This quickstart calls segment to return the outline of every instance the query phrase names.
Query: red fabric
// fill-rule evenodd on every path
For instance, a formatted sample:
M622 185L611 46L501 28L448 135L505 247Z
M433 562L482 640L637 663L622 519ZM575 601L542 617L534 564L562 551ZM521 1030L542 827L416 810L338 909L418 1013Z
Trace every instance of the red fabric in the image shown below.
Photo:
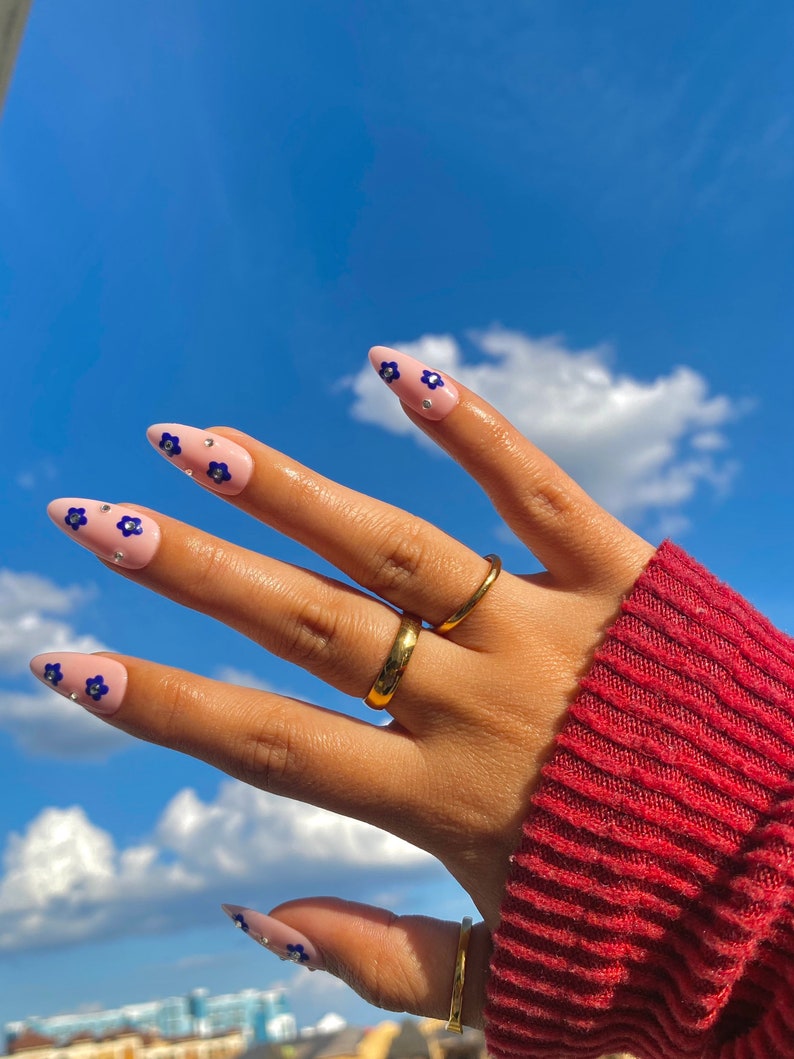
M592 1059L622 1049L642 1059L793 1059L794 1050L794 642L672 543L664 544L640 578L595 657L537 789L513 862L494 944L486 1012L487 1042L491 1056Z

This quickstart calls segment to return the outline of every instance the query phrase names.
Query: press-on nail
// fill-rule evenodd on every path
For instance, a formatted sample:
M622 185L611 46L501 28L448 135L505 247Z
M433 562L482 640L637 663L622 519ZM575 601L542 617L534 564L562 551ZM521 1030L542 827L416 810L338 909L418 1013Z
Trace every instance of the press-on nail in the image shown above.
M370 362L380 377L406 405L427 419L437 421L444 419L455 407L459 398L459 393L454 383L439 372L405 353L387 347L375 346L369 352Z
M325 965L321 954L311 941L302 934L275 918L242 906L222 904L222 908L237 928L284 961L289 961L312 970L322 970Z
M200 484L216 492L230 496L239 494L250 479L253 469L253 460L250 454L241 446L218 435L185 424L154 424L147 431L147 437L155 449Z
M115 713L121 705L127 686L127 670L120 662L96 655L72 652L55 651L38 655L30 661L30 668L35 676L60 694L102 716L109 716Z
M160 543L160 528L152 518L126 506L82 498L60 498L52 501L48 506L48 513L55 525L76 542L100 557L128 569L141 569L151 561Z

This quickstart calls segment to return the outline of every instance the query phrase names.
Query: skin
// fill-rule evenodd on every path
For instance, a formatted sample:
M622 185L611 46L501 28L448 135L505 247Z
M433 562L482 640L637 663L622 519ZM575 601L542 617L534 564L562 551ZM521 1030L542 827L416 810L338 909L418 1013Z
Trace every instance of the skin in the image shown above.
M249 784L370 822L428 851L440 860L471 896L482 916L469 947L463 1016L466 1025L481 1026L491 933L497 926L508 865L541 770L597 646L654 549L593 502L567 475L480 398L459 384L460 402L443 421L431 423L404 407L405 414L468 471L488 494L502 518L546 569L542 574L520 577L504 571L465 622L443 637L424 630L389 710L394 721L381 728L274 694L231 686L142 660L115 655L129 670L128 688L120 710L106 721L134 735L201 758ZM187 606L213 616L353 697L367 695L399 627L398 607L438 625L470 596L488 572L487 561L452 538L410 514L337 485L234 429L211 428L249 450L255 473L241 494L226 501L314 550L363 588L365 592L241 548L157 513L163 543L144 571L113 570ZM271 914L310 938L324 954L327 968L378 1007L446 1018L460 924L407 916L328 897L281 904Z

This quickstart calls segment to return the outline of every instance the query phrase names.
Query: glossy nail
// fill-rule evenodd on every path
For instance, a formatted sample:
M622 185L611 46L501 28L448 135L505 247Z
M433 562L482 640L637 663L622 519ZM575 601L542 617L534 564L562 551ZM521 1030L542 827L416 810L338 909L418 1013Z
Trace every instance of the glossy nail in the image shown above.
M321 954L310 940L302 934L275 918L245 907L222 903L221 907L237 928L284 961L292 962L311 970L322 970L325 965Z
M377 346L370 350L369 359L377 373L402 402L428 420L441 421L455 408L459 398L459 393L454 383L435 369L429 367L409 355L387 347Z
M253 470L253 460L250 454L239 445L220 436L194 427L177 424L160 423L148 428L147 437L154 448L198 483L216 492L230 496L238 495L249 481Z
M157 551L161 535L159 526L154 520L130 507L82 498L62 498L51 501L47 510L52 521L69 537L101 558L128 569L141 569L149 563Z
M96 655L72 652L55 651L38 655L30 661L30 669L36 677L59 693L92 712L102 716L111 716L120 708L127 686L127 670L120 662Z

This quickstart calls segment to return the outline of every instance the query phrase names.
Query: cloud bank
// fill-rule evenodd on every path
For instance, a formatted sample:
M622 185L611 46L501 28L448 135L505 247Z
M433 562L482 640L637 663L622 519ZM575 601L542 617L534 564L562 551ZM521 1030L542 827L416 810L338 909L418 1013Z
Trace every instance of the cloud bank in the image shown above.
M744 410L725 395L711 395L705 378L685 366L647 382L615 371L610 364L610 350L605 346L576 351L568 349L560 337L532 338L524 334L496 327L469 336L475 357L466 359L458 341L451 335L427 335L398 347L437 369L448 372L500 409L526 436L560 463L589 493L614 514L635 524L680 522L682 509L703 485L719 490L728 486L736 466L724 453L728 443L723 429ZM368 365L349 382L355 397L351 414L360 421L376 424L395 434L409 434L422 443L431 444L410 422Z
M214 801L203 802L191 788L180 790L166 806L148 839L120 850L109 833L95 825L80 806L42 809L23 833L11 833L7 839L0 882L0 951L10 952L25 947L55 947L105 938L152 932L167 932L209 921L221 900L268 905L303 892L324 892L354 893L358 899L370 899L386 886L395 887L442 871L431 856L376 828L310 806L280 798L232 781L222 782Z

